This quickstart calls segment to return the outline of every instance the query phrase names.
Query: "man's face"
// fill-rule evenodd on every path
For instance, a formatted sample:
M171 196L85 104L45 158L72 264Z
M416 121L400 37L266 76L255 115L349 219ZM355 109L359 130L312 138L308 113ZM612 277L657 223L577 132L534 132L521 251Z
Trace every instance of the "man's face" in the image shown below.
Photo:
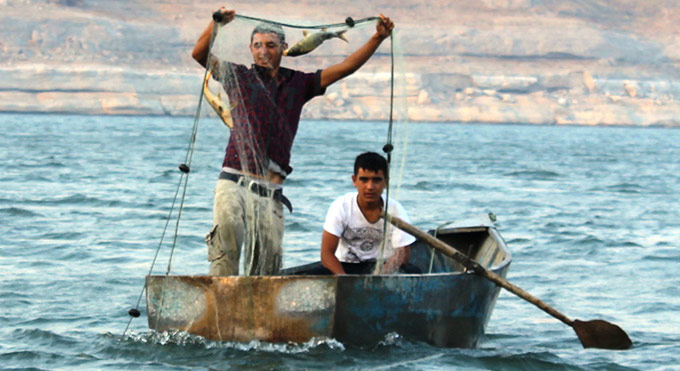
M273 33L254 33L250 47L250 48L255 64L265 68L274 69L278 68L281 62L283 50L285 49L285 44L282 45L277 35Z
M357 189L360 200L368 202L380 202L381 196L386 185L385 177L382 170L376 172L360 168L359 167L357 174L352 176L352 178L354 185Z

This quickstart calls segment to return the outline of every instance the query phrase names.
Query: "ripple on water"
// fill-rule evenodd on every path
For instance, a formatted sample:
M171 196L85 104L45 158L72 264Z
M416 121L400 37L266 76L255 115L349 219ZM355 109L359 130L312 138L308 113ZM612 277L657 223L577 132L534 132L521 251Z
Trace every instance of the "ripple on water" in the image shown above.
M593 235L588 234L584 237L579 239L576 239L575 243L580 245L589 247L596 246L601 246L604 242L603 240Z
M96 259L93 259L93 263L101 264L105 264L118 265L130 263L134 262L135 260L134 258L126 256L117 256L115 257L108 257Z
M669 263L669 264L675 263L677 267L677 262L680 261L680 251L678 251L677 245L675 246L665 246L661 247L649 248L644 249L645 254L642 258L643 261ZM672 268L672 265L668 266Z
M286 225L286 229L291 231L298 232L311 232L315 230L307 223L295 222L293 222Z
M616 241L610 240L605 243L606 247L627 248L642 248L645 246L640 245L640 244L633 241Z
M529 180L552 180L562 177L559 173L553 171L545 170L522 170L518 171L513 171L502 174L507 177L514 177Z
M517 238L508 239L507 242L508 245L512 245L514 248L516 245L520 245L529 244L533 241L531 239L519 237Z
M38 236L39 239L46 240L59 240L74 241L82 239L85 235L79 232L48 232Z
M629 194L638 194L644 191L643 187L638 184L634 183L620 183L602 187L594 188L593 191L601 191L618 193Z
M68 346L77 344L78 340L73 337L60 334L47 330L36 328L20 328L14 330L11 334L14 340L27 340L33 344L45 346ZM23 324L42 324L51 322L54 319L48 318L41 318L33 321L24 322Z
M443 190L448 190L479 191L483 191L489 189L483 185L472 183L463 183L447 182L427 180L421 180L413 184L406 184L402 187L406 190L432 191Z
M24 208L12 207L8 208L0 208L0 215L4 215L8 217L30 218L35 217L44 217L44 215Z
M52 161L54 160L46 162L40 161L24 162L20 162L9 165L6 169L10 170L14 169L21 170L37 168L41 169L52 168L65 168L68 166L64 162L58 161Z
M178 172L175 170L165 170L159 175L152 177L147 181L150 183L159 183L166 184L170 181L174 179L178 176Z
M13 363L10 362L15 362L19 364L27 364L40 365L53 364L56 362L65 360L69 357L60 352L59 353L53 352L33 350L21 350L19 351L13 351L0 354L0 359L5 365ZM29 369L40 370L40 368L31 368Z
M104 205L111 201L109 201L98 198L77 193L66 196L54 198L32 199L22 201L23 203L45 205L77 205L81 204L96 205Z
M482 357L478 357L471 361L487 369L505 369L538 370L571 370L576 368L565 365L563 361L552 352L522 352L513 354L494 354Z

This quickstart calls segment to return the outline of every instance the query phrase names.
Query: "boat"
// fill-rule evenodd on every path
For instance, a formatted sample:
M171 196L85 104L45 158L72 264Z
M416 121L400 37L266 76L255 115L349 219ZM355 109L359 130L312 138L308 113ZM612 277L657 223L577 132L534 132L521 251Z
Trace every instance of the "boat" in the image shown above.
M411 248L410 262L426 273L418 274L313 276L306 273L319 266L320 262L284 269L277 276L198 276L150 275L146 277L146 296L149 327L157 331L180 330L216 341L247 342L254 340L276 343L300 343L315 339L332 338L343 343L363 346L376 344L395 334L409 340L426 342L435 346L473 348L479 344L500 291L500 287L421 241L417 241ZM511 262L511 254L490 217L442 225L429 233L476 261L486 269L505 278Z

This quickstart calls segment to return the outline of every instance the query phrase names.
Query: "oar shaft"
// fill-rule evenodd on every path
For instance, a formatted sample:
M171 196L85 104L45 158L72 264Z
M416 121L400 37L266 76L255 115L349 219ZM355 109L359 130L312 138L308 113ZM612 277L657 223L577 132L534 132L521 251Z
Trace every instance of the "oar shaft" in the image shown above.
M547 313L561 321L569 326L573 326L573 321L569 318L534 296L522 289L509 282L502 277L493 272L488 270L478 263L468 257L449 245L425 232L397 217L387 215L387 220L398 228L429 244L446 255L452 258L467 268L472 269L475 273L479 274L516 295L528 301Z

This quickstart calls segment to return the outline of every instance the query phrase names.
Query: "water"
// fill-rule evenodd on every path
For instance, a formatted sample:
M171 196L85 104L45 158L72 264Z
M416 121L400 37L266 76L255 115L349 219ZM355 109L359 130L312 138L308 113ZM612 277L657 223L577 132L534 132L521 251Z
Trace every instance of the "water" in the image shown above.
M478 349L442 349L392 336L370 348L358 348L329 339L300 344L217 343L184 334L152 333L147 329L145 315L132 322L128 335L121 337L128 320L127 310L135 305L152 260L179 180L178 164L184 161L192 120L185 118L0 114L0 157L3 167L0 177L0 360L1 368L82 369L323 369L530 369L680 369L680 200L680 131L671 129L505 126L445 124L410 124L407 165L392 195L401 200L416 226L432 229L441 223L492 211L498 215L498 226L514 256L508 279L571 317L584 320L600 318L622 326L635 343L629 351L583 350L571 329L514 295L502 292ZM350 173L354 156L363 150L380 150L386 134L386 124L354 122L303 122L293 153L294 171L285 189L296 210L286 218L285 267L317 260L323 217L332 198L351 190ZM212 192L228 131L217 120L201 122L192 173L172 268L174 274L205 274L208 268L203 237L211 225ZM169 250L164 245L154 272L165 273Z

